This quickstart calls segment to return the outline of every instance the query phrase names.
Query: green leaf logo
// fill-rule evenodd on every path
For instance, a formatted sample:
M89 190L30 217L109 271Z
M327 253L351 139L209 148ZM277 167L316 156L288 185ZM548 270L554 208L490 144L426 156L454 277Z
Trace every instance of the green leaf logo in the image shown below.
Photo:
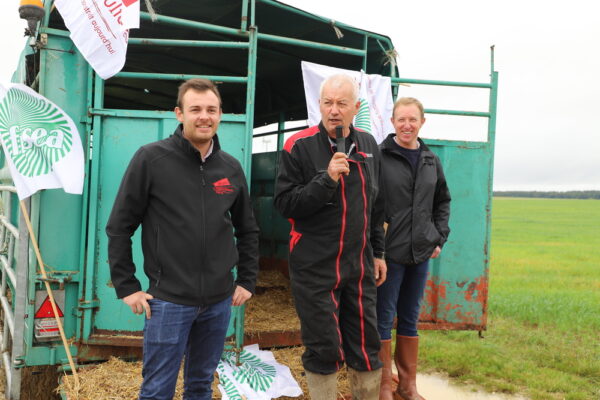
M70 152L73 144L73 132L69 124L68 119L57 107L41 98L37 98L17 88L10 88L0 105L0 134L18 172L27 177L33 177L47 174L52 171L52 166Z
M371 118L368 100L364 98L359 98L360 104L359 110L355 118L355 126L360 129L368 133L371 133Z
M272 385L276 376L276 369L275 367L264 362L257 356L246 351L243 351L240 355L241 366L234 370L233 376L238 383L247 383L255 392L266 392ZM228 356L225 356L227 361L234 365L235 365L235 360Z

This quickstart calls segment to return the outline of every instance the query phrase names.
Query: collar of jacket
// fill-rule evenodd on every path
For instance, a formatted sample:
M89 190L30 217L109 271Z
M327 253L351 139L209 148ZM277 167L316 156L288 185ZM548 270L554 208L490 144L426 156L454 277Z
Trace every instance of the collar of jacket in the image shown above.
M385 138L383 142L381 142L380 147L381 151L393 154L400 155L404 157L398 148L399 145L394 141L395 133L391 133ZM425 155L430 156L431 151L425 143L419 138L417 138L420 145L421 150L421 154L420 159ZM424 154L427 152L428 154Z
M329 141L329 137L328 133L323 124L321 120L318 126L319 126L319 130L322 137L325 143L329 146L331 146L330 142ZM350 132L349 137L353 143L356 143L356 137L355 128L351 123L350 128ZM333 138L334 143L335 142L336 138Z
M187 153L192 154L197 157L201 158L200 153L183 135L183 127L180 123L173 134L175 141L182 150ZM213 142L213 148L212 152L207 159L211 157L221 149L217 133L212 138Z

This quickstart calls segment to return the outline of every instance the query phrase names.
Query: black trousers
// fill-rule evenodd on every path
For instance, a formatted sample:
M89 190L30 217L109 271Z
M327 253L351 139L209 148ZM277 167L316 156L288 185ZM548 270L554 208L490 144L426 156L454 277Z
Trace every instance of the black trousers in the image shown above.
M309 371L322 374L330 374L339 370L345 364L358 371L369 371L379 369L382 365L378 357L380 341L377 329L376 308L377 293L370 249L362 249L348 246L344 254L331 254L332 248L331 242L320 239L312 239L305 234L298 243L290 256L290 270L291 286L297 312L300 319L302 338L305 349L302 359L304 368ZM323 251L327 248L330 254L326 256Z

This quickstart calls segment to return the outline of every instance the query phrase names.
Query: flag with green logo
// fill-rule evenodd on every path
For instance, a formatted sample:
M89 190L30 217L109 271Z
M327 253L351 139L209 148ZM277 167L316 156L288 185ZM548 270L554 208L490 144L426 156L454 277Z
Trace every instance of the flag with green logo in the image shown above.
M6 87L0 85L0 137L5 157L4 168L8 167L20 199L24 199L42 189L63 188L67 193L82 194L84 175L84 158L80 136L71 118L59 107L27 86L20 84L11 84Z
M301 66L303 77L309 126L317 125L322 120L319 106L320 88L322 81L332 75L342 73L354 78L359 87L359 97L360 105L359 110L353 122L354 126L373 135L378 143L382 142L388 134L394 132L391 120L393 109L393 98L391 90L391 78L374 74L367 74L363 71L355 71L302 61Z
M297 397L302 395L302 390L294 379L288 367L278 363L271 352L259 350L258 344L244 347L239 358L241 364L237 364L237 358L235 352L224 352L217 369L219 376L219 388L223 400L241 400L245 399L260 400L269 400L283 396L290 397Z

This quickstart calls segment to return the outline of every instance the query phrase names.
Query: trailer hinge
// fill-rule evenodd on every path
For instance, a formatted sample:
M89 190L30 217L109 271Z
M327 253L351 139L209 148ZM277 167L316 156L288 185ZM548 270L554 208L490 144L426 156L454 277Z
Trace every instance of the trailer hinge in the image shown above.
M36 274L36 280L41 281L46 281L51 283L55 283L59 284L59 289L63 291L65 282L78 281L73 277L79 273L79 271L47 271L47 278L45 278L40 274Z
M98 299L94 299L90 301L80 301L78 305L78 310L82 311L88 309L92 309L99 308L100 304L100 302Z
M18 356L13 358L13 368L17 369L22 368L26 366L25 361L25 356Z

